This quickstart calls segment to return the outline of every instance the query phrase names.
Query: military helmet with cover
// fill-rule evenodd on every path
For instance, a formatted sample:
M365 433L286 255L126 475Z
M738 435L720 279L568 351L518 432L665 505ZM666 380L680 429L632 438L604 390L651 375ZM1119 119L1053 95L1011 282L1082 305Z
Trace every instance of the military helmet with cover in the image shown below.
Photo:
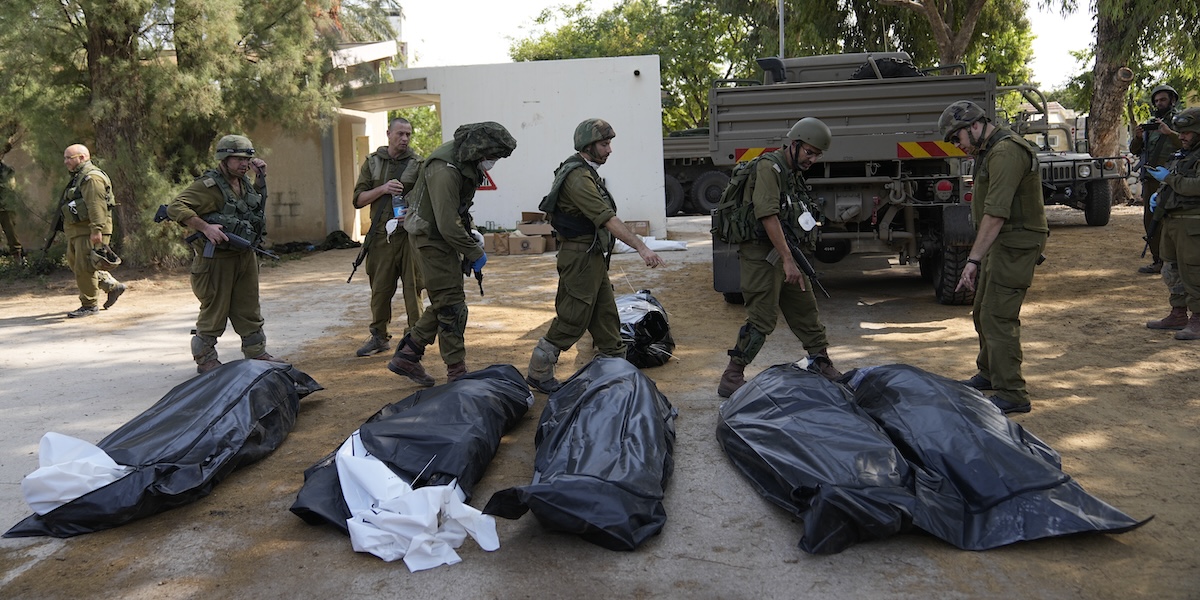
M603 119L595 118L590 118L579 123L575 130L573 139L575 150L582 151L591 144L596 142L614 138L615 132L611 125Z
M977 121L988 121L985 110L974 102L966 100L960 100L949 105L943 112L939 118L938 125L944 141L949 143L959 130L970 126Z
M1191 132L1200 134L1200 108L1193 107L1185 110L1174 116L1172 123L1173 128L1178 132Z
M827 125L817 118L811 117L804 117L792 126L787 135L789 141L802 141L822 151L828 151L831 146L832 140L831 132Z
M496 159L509 157L517 146L517 142L503 125L492 121L466 124L456 129L453 137L455 150L455 159L461 163L477 163L486 159Z
M226 135L220 139L217 143L215 151L215 158L219 162L229 157L234 156L251 158L255 156L255 150L249 138L241 135Z
M91 252L90 258L94 268L97 270L109 271L123 263L121 258L106 244L99 247L94 247Z
M1162 84L1154 87L1149 96L1151 103L1153 103L1156 95L1161 92L1165 92L1170 96L1172 105L1173 104L1177 103L1179 99L1179 93L1171 86L1166 84Z

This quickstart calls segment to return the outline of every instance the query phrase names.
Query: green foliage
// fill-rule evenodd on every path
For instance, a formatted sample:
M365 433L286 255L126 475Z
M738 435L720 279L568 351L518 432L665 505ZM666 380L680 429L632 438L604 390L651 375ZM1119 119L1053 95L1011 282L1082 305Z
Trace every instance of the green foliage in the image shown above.
M18 261L11 255L0 256L0 280L33 279L44 281L46 277L57 271L67 269L63 259L63 248L52 248L49 253L44 254L39 250L27 253L23 261Z
M440 116L432 105L413 108L389 111L388 116L389 122L393 119L398 117L407 119L413 125L413 134L410 140L410 149L421 156L428 156L435 149L442 144Z

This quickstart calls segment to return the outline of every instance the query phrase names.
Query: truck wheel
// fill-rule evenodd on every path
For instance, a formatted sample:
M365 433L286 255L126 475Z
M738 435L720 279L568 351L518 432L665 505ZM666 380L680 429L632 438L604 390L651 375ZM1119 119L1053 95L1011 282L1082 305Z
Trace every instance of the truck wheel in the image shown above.
M664 178L665 204L665 213L668 218L677 215L683 207L685 199L684 189L678 180L673 176L665 173Z
M1103 226L1108 224L1111 216L1111 188L1109 180L1097 180L1088 184L1088 197L1085 204L1084 212L1086 223L1090 226Z
M921 256L918 261L921 279L930 284L934 281L936 272L939 266L937 255L926 253Z
M925 76L918 68L910 62L894 58L882 58L874 60L883 78L914 77ZM852 80L877 79L876 73L869 62L864 64L849 78Z
M942 304L949 305L965 305L972 304L974 300L974 292L966 290L960 292L955 290L959 278L969 258L970 247L949 246L944 248L938 257L939 266L934 273L934 290L937 301Z
M716 208L724 191L730 180L729 176L719 171L708 171L698 176L693 183L691 190L692 203L695 209L704 214L708 214Z

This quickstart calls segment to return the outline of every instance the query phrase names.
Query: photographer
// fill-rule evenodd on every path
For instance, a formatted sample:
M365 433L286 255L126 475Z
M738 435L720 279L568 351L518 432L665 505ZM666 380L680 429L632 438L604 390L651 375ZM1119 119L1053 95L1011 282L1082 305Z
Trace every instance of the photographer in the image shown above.
M1139 155L1142 168L1140 174L1144 228L1149 238L1149 245L1153 258L1152 263L1137 269L1140 274L1156 274L1162 271L1163 262L1159 253L1161 233L1158 229L1152 228L1153 212L1150 207L1150 197L1159 189L1159 182L1148 175L1147 169L1165 165L1170 159L1173 153L1181 148L1180 135L1168 126L1177 111L1176 107L1179 97L1175 89L1165 84L1153 88L1150 98L1155 111L1150 120L1135 127L1130 144L1130 152Z

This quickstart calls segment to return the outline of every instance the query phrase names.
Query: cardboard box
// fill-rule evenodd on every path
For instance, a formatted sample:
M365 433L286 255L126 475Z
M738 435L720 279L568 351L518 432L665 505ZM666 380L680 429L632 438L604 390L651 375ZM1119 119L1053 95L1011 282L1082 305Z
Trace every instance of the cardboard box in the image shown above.
M539 212L522 212L520 222L523 223L529 223L546 222L547 220L545 213Z
M484 252L490 255L500 256L509 254L509 233L505 232L499 232L497 233L488 233L484 234Z
M522 223L517 225L517 230L526 236L542 236L552 234L554 230L549 223Z
M545 239L541 236L509 236L508 241L508 246L509 254L514 255L531 255L542 254L545 250Z
M634 234L641 236L649 236L651 232L650 224L649 221L625 221L625 223Z
M557 247L556 239L555 235L551 234L552 235L543 235L542 237L545 241L545 252L552 252L556 251Z

